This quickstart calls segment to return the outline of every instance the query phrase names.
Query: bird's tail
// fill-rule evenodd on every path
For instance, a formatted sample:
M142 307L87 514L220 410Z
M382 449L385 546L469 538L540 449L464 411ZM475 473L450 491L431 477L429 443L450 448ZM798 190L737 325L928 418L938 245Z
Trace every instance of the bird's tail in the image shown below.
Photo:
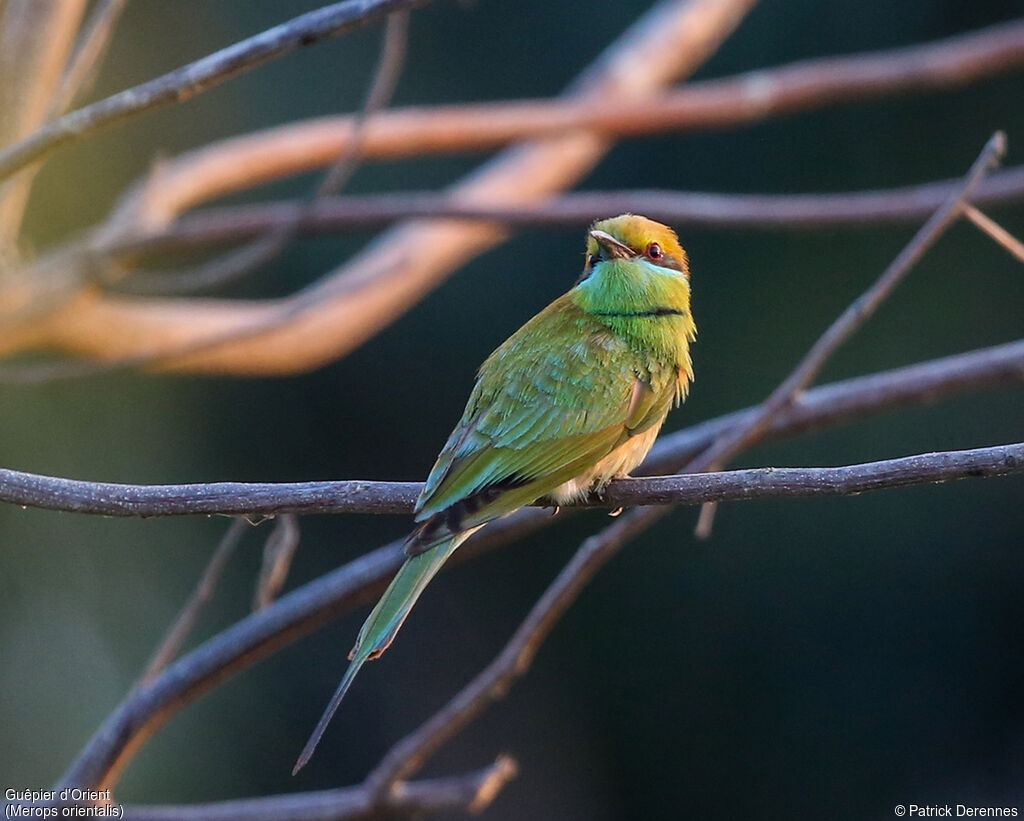
M412 608L427 585L456 548L469 536L472 530L454 535L426 552L407 559L362 626L355 645L349 654L350 663L340 683L293 768L293 776L309 761L323 733L358 672L366 661L379 657L391 644Z

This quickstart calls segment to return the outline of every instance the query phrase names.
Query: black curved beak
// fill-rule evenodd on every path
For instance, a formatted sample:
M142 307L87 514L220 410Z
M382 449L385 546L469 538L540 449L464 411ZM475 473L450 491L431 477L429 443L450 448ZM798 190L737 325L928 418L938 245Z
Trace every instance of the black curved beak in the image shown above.
M599 230L590 230L590 235L598 242L602 259L624 259L636 256L635 252L627 245L619 241L614 237L606 232Z

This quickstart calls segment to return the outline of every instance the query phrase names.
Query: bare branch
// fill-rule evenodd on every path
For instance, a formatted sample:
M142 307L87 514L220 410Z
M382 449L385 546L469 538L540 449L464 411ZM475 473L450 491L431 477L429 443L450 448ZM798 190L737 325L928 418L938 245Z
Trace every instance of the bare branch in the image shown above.
M227 483L154 486L96 483L42 476L0 469L0 501L55 510L113 516L149 517L205 514L246 515L368 513L411 513L422 487L420 483L353 480L293 483ZM601 495L563 506L615 508L628 506L702 503L771 496L855 495L872 489L1014 472L1014 466L1003 462L1023 454L1000 447L957 452L945 452L836 468L764 468L671 476L614 480ZM536 506L551 506L541 500Z
M23 137L42 125L47 117L52 99L77 33L86 7L86 0L8 0L0 9L0 146L5 146ZM19 179L0 186L0 244L14 245L34 176L29 172Z
M1001 245L1019 261L1024 263L1024 244L1001 226L974 206L967 204L964 208L964 215L980 229Z
M377 549L285 595L268 608L245 618L178 660L165 675L129 694L90 740L62 779L62 786L87 786L107 781L132 752L173 713L224 679L361 603L369 601L381 591L404 559L401 540ZM780 412L764 439L777 438L870 415L887 408L931 401L951 393L994 384L1024 381L1024 342L1018 342L826 386L803 393L797 404ZM655 449L647 465L661 472L707 447L725 431L758 412L756 407L669 436ZM455 553L453 561L465 561L560 520L534 507L491 524Z
M175 621L171 626L141 677L143 683L150 681L160 674L176 656L199 616L201 611L213 596L214 592L228 562L242 538L246 525L244 519L236 519L232 523L214 551L195 589Z
M124 807L124 818L134 821L352 821L453 812L479 812L486 808L517 773L517 765L513 759L502 755L490 767L465 775L409 782L384 799L376 798L363 786L197 804L175 805L129 805ZM38 809L41 805L37 803L30 806Z
M298 222L298 230L310 234L376 228L400 220L420 217L474 220L518 228L553 229L590 224L596 214L639 212L678 227L695 226L815 229L851 225L889 224L924 220L955 192L961 181L956 179L894 189L827 194L770 195L643 190L593 191L564 194L554 200L511 207L470 205L453 201L450 195L420 192L326 198L309 207L299 202L274 202L207 209L181 218L164 228L137 234L111 237L92 247L94 254L134 258L144 254L167 253L250 239L283 224ZM986 179L972 200L982 206L1003 205L1024 200L1024 167L1015 167Z
M32 162L43 158L58 148L81 140L97 131L137 115L174 103L183 101L224 81L297 49L345 33L379 19L392 12L422 5L428 0L345 0L302 15L148 82L124 91L68 114L36 131L33 135L0 153L0 181Z
M253 607L256 611L267 607L277 598L284 585L300 540L300 529L297 517L292 514L284 514L277 517L274 528L265 544L261 569L254 596Z
M391 748L365 783L377 794L385 794L394 784L419 769L434 752L494 702L503 698L514 682L527 672L543 640L597 571L621 547L666 514L669 508L639 507L585 542L540 599L497 658L424 724ZM750 482L729 499L756 498L767 496L844 495L908 483L924 476L973 475L976 468L989 475L1024 472L1024 443L999 447L917 456L841 468L767 469L734 472ZM617 484L616 493L625 504L660 504L695 503L697 495L688 492L705 481L715 484L730 474L717 473L665 477ZM645 493L632 496L631 492L642 481Z
M420 483L347 481L298 483L225 483L159 486L144 486L89 482L42 476L0 468L0 502L70 512L126 517L213 514L236 515L347 512L398 514L410 512L421 487ZM1024 383L1024 339L1017 342L833 384L802 393L797 403L784 411L767 431L766 439L801 433L896 406L932 401L949 394L996 384ZM661 438L640 473L664 471L695 456L727 431L746 426L759 409L749 408Z
M558 133L587 124L587 116L621 115L622 125L653 122L651 112L668 117L678 99L678 117L672 128L714 123L717 115L723 125L794 108L801 100L810 106L874 87L887 93L955 83L1018 64L1024 49L1024 23L1013 23L908 49L803 63L728 79L694 84L653 105L635 95L614 106L595 106L567 98L488 109L423 109L382 113L368 125L363 147L365 157L408 155L408 147L444 147L444 134L470 138L480 126L502 131L501 139L486 144L492 146L520 136ZM304 335L311 349L296 357L293 367L279 362L260 371L282 373L308 370L361 342L362 322L339 318L330 300L318 301L318 308L290 312L278 301L236 304L198 303L191 319L166 305L100 301L93 316L94 299L88 298L79 318L89 326L73 331L59 315L49 327L33 326L0 341L0 352L39 346L63 348L86 355L129 362L137 355L142 361L154 355L127 340L149 338L156 322L169 348L183 339L214 338L218 320L209 311L224 310L228 325L264 326L254 336L287 324L309 329L315 323L311 313L324 312L324 326L333 328L333 333ZM353 120L336 118L303 123L229 141L161 165L156 180L144 189L149 228L164 226L175 213L203 199L285 174L331 163L353 136ZM689 220L741 224L768 224L774 205L793 205L798 213L777 219L815 225L820 202L731 202L705 198L689 203L652 203L645 193L642 206L628 208L686 224ZM854 214L835 213L835 222L897 218L901 205L861 201L848 203ZM606 205L579 200L577 216L562 216L576 223L607 211ZM454 211L482 212L484 203L477 197L448 205ZM135 327L119 344L107 339L110 327ZM534 117L530 112L539 104L574 111ZM402 215L402 207L410 207L410 216L422 213L413 206L394 204L396 213L381 215L384 222ZM332 341L346 327L354 327L360 339ZM615 134L614 123L593 122L604 134ZM913 214L928 211L936 200L930 199ZM629 105L641 107L644 116L631 116ZM240 362L223 368L233 373L245 368ZM511 130L535 123L534 131ZM443 125L438 135L423 129ZM548 220L559 215L538 214L537 219ZM510 209L490 203L499 214ZM504 215L513 224L515 215Z
M61 80L50 107L50 117L58 116L66 111L73 103L76 97L86 92L93 83L100 64L112 38L118 22L127 4L127 0L101 0L93 10L87 23L85 32Z

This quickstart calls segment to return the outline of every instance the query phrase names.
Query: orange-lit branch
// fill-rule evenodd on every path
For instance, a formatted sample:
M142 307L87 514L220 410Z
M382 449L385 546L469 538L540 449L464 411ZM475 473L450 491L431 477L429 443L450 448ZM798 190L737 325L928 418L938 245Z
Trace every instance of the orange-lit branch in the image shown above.
M20 139L42 125L47 116L87 5L86 0L8 0L0 3L0 147ZM32 173L27 173L0 186L0 242L11 243L17 235L33 177Z
M91 290L80 294L44 320L0 336L0 355L32 346L62 350L101 360L160 358L162 367L193 372L271 375L301 372L321 365L351 350L410 307L458 266L502 240L504 234L495 227L438 221L419 221L397 226L379 237L364 251L302 293L281 300L153 299L108 297ZM614 97L648 98L671 82L694 71L733 29L755 0L663 0L572 86L566 98L587 104ZM611 144L605 137L579 130L510 148L454 187L450 193L457 201L478 205L511 205L533 202L569 187L592 168Z
M759 70L728 78L698 82L653 96L625 97L598 105L576 98L397 109L379 113L367 123L361 148L364 159L393 159L437 153L454 153L498 148L512 141L550 136L580 127L614 137L729 126L765 119L771 116L856 100L952 87L1024 66L1024 22L1013 22L921 45L886 51L805 61L773 69ZM161 225L191 207L230 192L330 164L351 140L354 119L344 116L308 120L226 140L181 156L158 167L133 207L142 206L148 225Z

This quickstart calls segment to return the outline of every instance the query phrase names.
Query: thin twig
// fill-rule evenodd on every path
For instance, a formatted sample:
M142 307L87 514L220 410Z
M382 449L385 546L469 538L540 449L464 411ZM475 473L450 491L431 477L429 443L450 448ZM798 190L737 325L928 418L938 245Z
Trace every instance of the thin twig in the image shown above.
M125 293L144 294L185 294L221 286L236 281L279 256L300 232L307 213L323 198L337 195L360 165L363 133L369 117L387 106L398 82L407 48L408 11L397 11L388 16L379 60L361 110L354 119L354 137L343 149L316 190L312 202L302 203L289 220L270 226L254 243L192 269L169 274L165 273L136 275L122 281L118 290Z
M699 470L723 463L736 453L753 443L770 424L772 417L794 401L798 394L812 383L827 360L877 309L909 272L913 266L961 214L963 204L971 197L985 175L1005 153L1006 141L1003 132L996 132L986 145L964 178L959 190L927 221L878 279L839 316L816 342L790 375L762 402L760 418L748 425L747 430L735 429L721 438L687 467L691 470Z
M762 403L759 417L751 421L747 429L734 429L721 438L704 453L690 462L686 470L695 471L721 468L733 456L756 442L771 423L771 419L811 384L832 354L866 322L909 272L913 266L963 212L963 208L990 169L998 165L1006 150L1006 136L998 130L989 140L965 176L959 187L919 230L878 279L840 315L816 342L794 370ZM698 521L697 536L703 539L709 538L715 514L714 508L706 507Z
M169 629L140 679L142 683L148 683L158 676L177 655L184 642L197 620L203 608L212 597L229 560L244 535L246 524L243 519L235 519L215 549L196 587L176 619Z
M377 549L285 595L269 607L238 622L175 662L171 669L145 687L131 692L86 744L62 780L62 786L94 785L108 780L153 731L179 709L226 678L339 615L377 596L403 561L402 540ZM780 412L764 439L779 438L871 415L888 408L932 401L955 392L1024 381L1024 341L920 364L813 389L802 394L798 403ZM655 449L649 462L652 470L663 471L705 448L725 431L759 412L755 407L667 436ZM491 524L455 553L453 561L466 561L564 519L533 507Z
M1020 262L1024 262L1024 244L1005 229L973 205L967 203L964 208L964 215L974 224L1004 248Z
M742 228L827 229L852 225L898 224L926 219L956 191L961 180L953 179L907 187L828 194L788 194L780 195L641 190L597 191L566 193L553 200L510 207L473 205L454 201L449 195L430 192L411 192L326 198L309 207L294 200L205 209L183 217L168 226L134 235L112 236L91 247L94 255L133 258L148 254L164 254L247 240L283 224L293 223L301 212L298 229L307 234L329 233L378 228L406 218L440 218L493 223L510 228L551 229L584 226L593 221L595 214L641 213L678 227L699 226ZM972 201L983 206L1007 205L1024 200L1024 166L994 174L981 185Z
M710 538L718 505L717 501L705 502L701 507L696 524L694 528L694 534L697 539L704 540Z
M402 11L389 15L378 61L372 81L361 108L353 121L352 136L348 143L341 151L316 191L315 200L337 195L346 185L359 166L363 157L366 128L370 119L389 105L402 72L408 47L409 13Z
M524 674L548 632L602 566L628 541L668 514L670 506L636 508L602 531L586 540L538 601L497 658L430 719L399 742L385 756L366 781L378 795L384 795L422 766L426 759L494 701L502 697L514 681ZM990 166L1005 152L1005 138L999 132L991 138L967 174L957 195L944 204L914 237L874 284L833 322L779 386L750 415L685 464L685 472L702 472L756 441L810 383L830 357L880 305L927 248L931 246L960 213L960 203L970 195Z
M275 526L267 540L264 549L261 570L254 595L253 610L265 609L277 598L284 586L291 563L300 541L300 529L297 516L293 514L283 514L276 517Z
M92 11L79 44L76 48L69 65L65 70L50 107L50 119L63 114L74 103L75 98L88 91L94 81L104 55L107 50L118 22L127 4L127 0L101 0Z
M65 115L41 128L29 137L0 152L0 182L22 168L64 146L77 142L98 131L140 114L174 103L183 101L224 81L297 49L345 33L382 18L392 12L422 5L429 0L346 0L304 14L155 79Z
M148 517L191 515L251 515L369 513L410 514L422 488L421 483L350 480L331 482L280 483L228 483L154 486L97 483L34 475L0 469L0 501L52 510L124 517ZM599 497L590 497L561 507L606 508L647 505L694 505L708 502L776 496L854 495L870 489L992 475L1014 470L1002 462L1019 454L1001 447L954 452L944 452L834 468L767 468L613 480ZM540 500L535 506L548 508L550 504ZM878 477L878 484L871 485L872 477Z

